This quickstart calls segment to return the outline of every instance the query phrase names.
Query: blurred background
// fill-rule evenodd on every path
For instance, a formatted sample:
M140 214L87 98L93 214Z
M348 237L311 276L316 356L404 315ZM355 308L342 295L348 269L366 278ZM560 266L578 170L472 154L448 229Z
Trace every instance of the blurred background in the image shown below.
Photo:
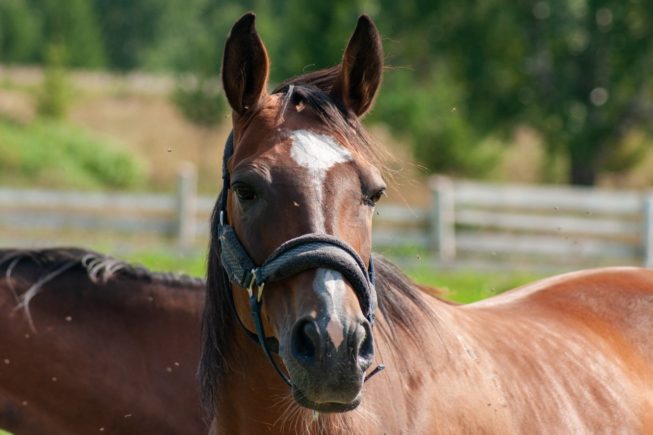
M403 264L414 278L454 290L468 289L472 299L488 295L550 271L606 264L649 264L653 255L649 186L653 185L653 81L653 4L646 0L447 0L431 1L347 0L311 1L121 0L0 0L0 247L75 244L135 260L155 268L203 274L208 214L220 187L219 161L231 119L218 80L223 45L231 24L249 9L257 13L257 27L271 55L271 84L293 75L337 64L360 13L372 15L383 37L388 69L375 108L365 121L374 138L394 156L387 165L395 179L385 208L379 207L377 247Z

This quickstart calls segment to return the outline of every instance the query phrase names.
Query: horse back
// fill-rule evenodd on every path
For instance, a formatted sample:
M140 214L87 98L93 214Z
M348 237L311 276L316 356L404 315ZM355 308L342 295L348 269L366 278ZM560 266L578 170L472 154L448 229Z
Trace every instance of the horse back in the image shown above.
M653 270L619 267L574 272L542 280L489 299L460 308L474 342L488 351L487 356L499 378L509 380L501 383L502 396L508 398L505 405L514 424L513 430L519 432L531 426L531 433L543 433L545 427L569 431L571 427L577 433L640 433L653 427L653 340L649 337L653 327Z
M530 317L546 319L550 322L575 325L608 334L620 335L627 344L634 347L644 355L653 358L653 342L650 338L650 334L653 329L653 270L633 267L610 267L569 273L542 280L516 289L478 303L469 305L469 307L524 313Z

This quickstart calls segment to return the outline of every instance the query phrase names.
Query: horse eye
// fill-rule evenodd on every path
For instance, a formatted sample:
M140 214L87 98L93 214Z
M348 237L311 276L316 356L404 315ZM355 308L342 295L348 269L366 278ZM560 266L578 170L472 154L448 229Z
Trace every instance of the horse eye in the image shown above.
M249 186L241 184L233 186L233 189L240 201L250 201L256 199L256 193L254 189Z
M383 195L385 195L385 188L379 190L375 193L366 198L366 201L365 201L368 205L373 206L380 200Z

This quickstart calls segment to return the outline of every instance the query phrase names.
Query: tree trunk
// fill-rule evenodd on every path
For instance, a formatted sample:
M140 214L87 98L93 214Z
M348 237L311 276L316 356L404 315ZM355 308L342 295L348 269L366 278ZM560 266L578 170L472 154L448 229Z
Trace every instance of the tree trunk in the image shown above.
M591 186L596 183L598 172L598 154L600 150L599 140L596 134L592 134L592 132L578 134L575 139L569 142L567 148L569 159L569 182L574 185Z
M574 159L572 154L570 161L570 168L569 179L571 184L576 185L593 186L596 182L597 172L591 159Z

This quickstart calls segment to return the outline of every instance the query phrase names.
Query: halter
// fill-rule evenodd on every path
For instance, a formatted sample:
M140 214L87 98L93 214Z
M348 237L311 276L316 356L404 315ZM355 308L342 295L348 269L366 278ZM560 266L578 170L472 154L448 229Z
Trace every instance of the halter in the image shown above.
M251 339L260 344L266 356L286 384L292 387L292 382L276 363L271 353L279 353L279 344L275 337L266 337L261 318L261 305L265 283L283 280L304 271L321 267L335 270L341 273L353 288L365 317L373 327L377 299L374 284L374 271L372 257L367 267L353 248L343 241L331 235L315 233L307 234L288 240L277 248L261 265L257 265L244 248L232 226L229 225L226 212L227 204L227 191L231 188L227 162L234 153L233 130L229 135L225 145L222 167L223 187L219 197L219 218L218 235L221 251L220 260L223 270L224 288L233 313L244 332ZM247 329L237 314L230 283L247 290L250 309L256 333ZM384 369L384 365L379 365L365 377L365 381Z

